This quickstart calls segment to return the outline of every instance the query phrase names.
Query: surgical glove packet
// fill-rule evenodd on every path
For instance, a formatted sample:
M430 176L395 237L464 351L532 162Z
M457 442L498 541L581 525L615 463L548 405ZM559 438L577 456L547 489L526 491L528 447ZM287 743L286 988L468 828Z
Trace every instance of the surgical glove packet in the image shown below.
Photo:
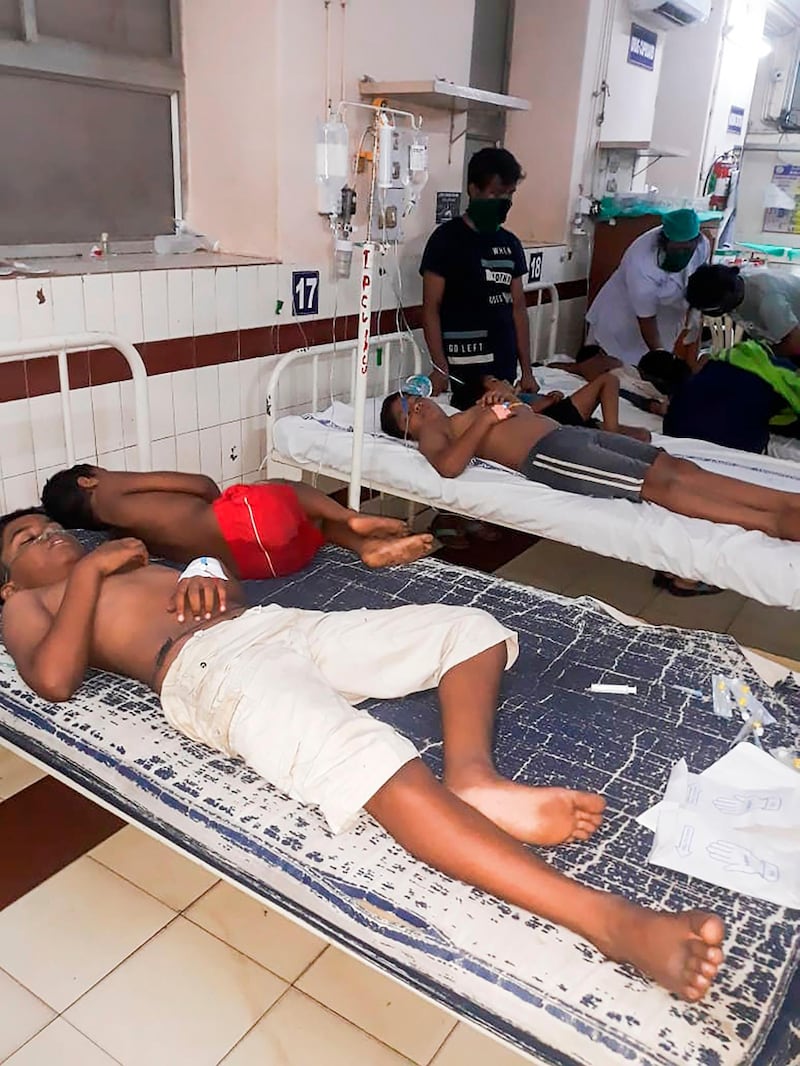
M701 775L690 773L684 759L673 766L663 800L637 819L656 835L647 861L729 889L787 907L800 908L800 781L795 773L752 745L740 744Z

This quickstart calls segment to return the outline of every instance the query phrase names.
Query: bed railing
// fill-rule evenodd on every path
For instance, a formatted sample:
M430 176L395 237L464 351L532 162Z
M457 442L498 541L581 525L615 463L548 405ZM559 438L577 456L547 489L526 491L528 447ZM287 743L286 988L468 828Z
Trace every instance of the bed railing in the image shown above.
M319 410L337 398L352 403L355 395L357 367L357 339L332 344L296 350L281 357L270 375L266 400L266 462L283 463L284 459L276 454L274 446L274 424L282 415ZM385 395L401 382L405 373L427 372L419 346L409 333L398 332L370 338L370 351L374 357L370 359L367 386L367 398ZM538 293L531 331L531 356L533 361L548 362L555 355L559 322L559 295L554 283L534 283L525 286L525 291ZM353 454L348 495L349 506L358 511L361 499L363 435L358 440L354 433ZM550 321L547 330L545 351L541 353L543 309L549 306L542 301L545 291L550 295ZM413 352L413 364L393 371L393 363L409 351ZM326 360L333 364L327 377L320 378L320 363ZM303 382L301 374L307 365L310 377ZM343 369L346 373L346 383L342 374ZM318 472L327 473L323 466Z
M266 400L266 461L274 457L274 424L282 415L322 410L336 400L352 403L355 395L357 367L357 339L296 350L280 357L270 376ZM409 333L396 332L371 338L367 390L367 397L382 396L396 388L409 374L423 372L422 353ZM361 442L354 439L354 460L350 489L350 505L357 510L361 491Z
M559 323L560 301L557 286L553 283L538 282L524 285L525 293L537 292L537 301L532 305L536 310L531 331L531 356L533 362L549 362L556 353L557 339ZM551 309L549 326L547 334L547 347L543 359L540 351L541 331L543 310L547 305L543 303L543 296L545 292L549 292Z
M735 323L728 315L721 317L703 319L703 326L708 327L711 333L712 352L716 352L727 349L740 342L744 334L743 328Z
M125 358L131 370L134 386L136 429L139 468L146 471L152 467L149 404L146 369L140 355L134 346L117 335L91 332L61 336L53 336L0 343L0 363L23 359L42 358L55 355L57 359L63 424L64 424L67 465L72 466L76 459L67 357L68 352L99 348L113 348Z

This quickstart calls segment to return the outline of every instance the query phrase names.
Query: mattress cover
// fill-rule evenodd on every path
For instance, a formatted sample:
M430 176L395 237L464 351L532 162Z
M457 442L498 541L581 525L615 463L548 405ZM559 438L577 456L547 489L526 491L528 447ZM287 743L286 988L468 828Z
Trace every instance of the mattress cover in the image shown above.
M367 571L342 551L326 547L307 570L290 578L250 585L250 600L321 609L380 607L412 602L468 603L488 610L520 634L521 656L505 680L495 734L500 771L521 782L578 786L603 792L609 805L605 825L592 842L541 852L548 862L585 883L624 894L645 905L674 909L698 906L720 912L728 927L727 962L703 1004L684 1005L627 968L602 959L596 950L566 931L459 883L412 859L365 814L351 833L333 838L317 812L289 800L243 766L179 735L166 723L155 696L137 683L94 672L71 703L53 706L31 694L0 647L0 738L125 815L380 969L552 1066L788 1066L800 1052L797 964L800 957L800 929L794 912L645 864L651 835L632 819L661 795L673 762L684 756L693 770L702 770L727 750L738 724L717 718L686 690L708 690L713 672L744 676L778 719L768 739L783 744L800 724L800 688L766 690L729 636L624 625L591 601L569 600L428 560L392 570ZM369 709L410 737L434 772L441 771L441 735L434 694L428 692L399 701L368 704ZM637 685L637 696L590 696L589 684L612 681Z
M367 400L362 475L364 483L403 497L417 498L439 509L453 511L630 562L730 589L769 605L800 609L800 545L757 532L677 515L655 504L590 498L557 491L526 480L522 475L490 462L475 459L459 478L442 478L410 442L401 442L379 432L381 397ZM324 412L282 417L275 422L273 459L311 471L335 471L348 480L351 467L353 409L337 401ZM689 459L716 473L800 494L800 463L721 448L706 442L653 435L653 442L674 455Z

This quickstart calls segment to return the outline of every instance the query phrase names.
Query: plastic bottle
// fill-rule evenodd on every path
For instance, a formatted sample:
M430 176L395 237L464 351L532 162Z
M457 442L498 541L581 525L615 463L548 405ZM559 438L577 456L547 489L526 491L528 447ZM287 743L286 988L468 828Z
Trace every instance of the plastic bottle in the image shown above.
M420 192L427 182L429 174L428 165L428 138L416 132L409 146L409 172L411 182Z
M344 238L337 238L335 242L334 251L334 273L335 277L345 279L350 277L353 252L353 244L352 240Z
M317 125L316 154L316 177L318 189L318 212L323 215L335 215L339 213L341 191L347 180L349 169L349 139L347 125L337 118Z

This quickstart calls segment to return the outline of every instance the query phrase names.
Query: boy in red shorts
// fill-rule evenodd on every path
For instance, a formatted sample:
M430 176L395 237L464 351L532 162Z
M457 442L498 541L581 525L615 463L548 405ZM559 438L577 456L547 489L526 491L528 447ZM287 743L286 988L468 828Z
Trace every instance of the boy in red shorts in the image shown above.
M203 475L174 472L119 472L82 464L56 474L45 484L41 501L48 516L66 528L111 531L141 539L152 553L182 564L204 555L216 556L230 572L241 579L261 579L288 575L305 567L326 540L356 552L364 564L372 568L411 562L425 555L432 547L431 535L408 535L406 524L400 520L359 514L346 508L319 491L301 483L273 482L232 486L221 493L214 481Z

